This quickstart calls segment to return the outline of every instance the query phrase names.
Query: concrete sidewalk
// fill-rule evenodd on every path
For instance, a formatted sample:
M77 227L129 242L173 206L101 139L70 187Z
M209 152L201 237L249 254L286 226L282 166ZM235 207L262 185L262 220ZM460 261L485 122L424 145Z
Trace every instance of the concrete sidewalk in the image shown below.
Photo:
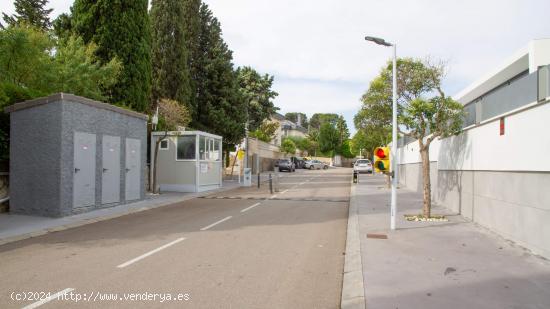
M20 240L38 236L51 232L59 231L96 222L107 220L129 214L169 205L202 196L234 189L240 186L237 182L224 181L222 188L210 191L197 193L188 193L168 192L157 195L147 194L146 199L141 201L107 208L99 209L84 213L60 218L56 218L0 213L0 245Z
M405 189L398 189L398 202L397 231L390 231L389 207L390 191L385 188L383 176L360 175L360 180L355 189L355 196L358 206L359 230L366 304L368 309L389 308L448 308L550 308L550 262L537 256L489 231L439 207L434 207L432 214L446 214L450 222L409 222L404 220L403 214L419 214L422 207L422 195ZM367 233L387 235L388 239L367 238Z

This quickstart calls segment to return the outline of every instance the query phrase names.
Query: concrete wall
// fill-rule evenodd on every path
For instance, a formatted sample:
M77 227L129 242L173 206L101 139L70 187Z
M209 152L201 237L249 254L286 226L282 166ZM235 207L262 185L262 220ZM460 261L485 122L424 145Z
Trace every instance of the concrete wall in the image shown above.
M46 216L61 216L62 212L59 206L61 202L61 195L60 191L61 185L61 125L62 105L60 101L10 113L10 120L10 212L28 214L38 214Z
M462 134L435 142L430 149L431 160L438 160L432 163L432 196L434 203L444 206L461 214L465 217L490 229L545 257L550 258L550 189L550 160L548 159L550 151L550 139L547 134L550 130L550 102L534 104L521 112L509 114L505 119L505 135L500 135L499 120L490 121L466 130ZM417 142L413 142L400 149L401 160L399 168L400 183L408 188L421 192L422 188L421 168Z

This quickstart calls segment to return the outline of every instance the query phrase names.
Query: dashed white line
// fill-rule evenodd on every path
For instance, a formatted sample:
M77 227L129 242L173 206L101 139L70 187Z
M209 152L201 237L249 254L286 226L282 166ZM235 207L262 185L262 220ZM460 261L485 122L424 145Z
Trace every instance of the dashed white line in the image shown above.
M279 194L284 194L289 191L288 190L288 189L287 189L283 191Z
M214 223L200 229L202 231L208 230L209 229L219 224L232 218L232 216L227 216L229 217L226 217Z
M169 247L186 239L182 237L175 240L169 243L150 251L144 254L126 262L117 266L117 268L123 268L143 259L149 256Z
M277 195L276 193L274 196L273 194L270 198L269 196L269 199L273 199L278 196Z
M253 205L241 210L240 212L242 213L247 211L255 207L260 205L262 203L257 203Z
M63 290L47 297L41 300L24 307L21 309L29 309L36 308L55 299L57 299L61 296L66 294L74 290L74 288L67 288Z

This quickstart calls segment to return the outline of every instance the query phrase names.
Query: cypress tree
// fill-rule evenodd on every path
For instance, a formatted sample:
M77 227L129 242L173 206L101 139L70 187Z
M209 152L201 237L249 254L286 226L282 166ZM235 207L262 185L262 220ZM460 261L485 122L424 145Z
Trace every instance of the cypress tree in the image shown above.
M187 52L188 52L188 66L190 77L190 81L191 95L189 99L189 104L192 114L192 118L196 120L198 116L198 100L201 95L200 81L205 79L203 66L205 66L204 57L204 52L201 48L200 40L201 35L204 31L201 26L200 14L201 4L201 0L181 0L183 7L184 32L185 40L184 44Z
M191 101L192 94L188 64L189 59L185 37L184 30L186 20L184 16L184 2L176 0L153 0L151 11L152 35L152 105L154 108L160 98L166 98L175 100L182 104L186 104L189 110L194 110Z
M200 22L198 50L201 54L193 61L197 61L196 73L197 105L197 114L193 124L194 127L223 136L225 145L238 144L244 135L244 125L246 121L246 105L239 93L236 73L233 67L231 51L223 40L220 23L214 16L206 4L202 4L199 11Z
M31 25L41 29L46 30L50 28L51 24L49 16L53 9L44 9L48 2L48 0L15 0L14 2L15 10L16 14L9 16L3 12L3 18L6 23L10 25L13 25L21 22L25 22Z
M109 102L125 105L137 111L144 112L150 110L151 86L151 31L148 13L148 0L76 0L72 8L72 15L71 25L74 31L84 39L85 43L94 42L98 45L97 56L105 63L116 57L123 63L123 69L115 85L105 89L105 96L110 98Z

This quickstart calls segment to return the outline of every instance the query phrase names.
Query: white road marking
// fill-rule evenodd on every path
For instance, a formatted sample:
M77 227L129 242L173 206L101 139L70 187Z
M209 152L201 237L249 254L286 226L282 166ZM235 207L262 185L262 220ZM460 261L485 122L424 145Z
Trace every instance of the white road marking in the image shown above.
M232 216L229 216L216 222L200 229L202 231L208 230L209 229L219 224L232 218Z
M277 195L277 194L273 195L268 199L273 199L278 196Z
M306 182L302 182L298 185L304 185L305 183Z
M262 203L257 203L253 205L241 210L240 212L242 213L247 211L255 207L260 205Z
M149 256L169 247L186 239L182 237L175 240L169 243L150 251L144 254L126 262L117 266L117 268L123 268L143 259Z
M288 190L288 189L287 189L283 191L279 194L284 194L289 191Z
M65 289L41 300L24 307L22 308L25 309L29 309L36 308L40 306L53 300L57 299L61 296L66 294L74 290L74 288L67 288Z

